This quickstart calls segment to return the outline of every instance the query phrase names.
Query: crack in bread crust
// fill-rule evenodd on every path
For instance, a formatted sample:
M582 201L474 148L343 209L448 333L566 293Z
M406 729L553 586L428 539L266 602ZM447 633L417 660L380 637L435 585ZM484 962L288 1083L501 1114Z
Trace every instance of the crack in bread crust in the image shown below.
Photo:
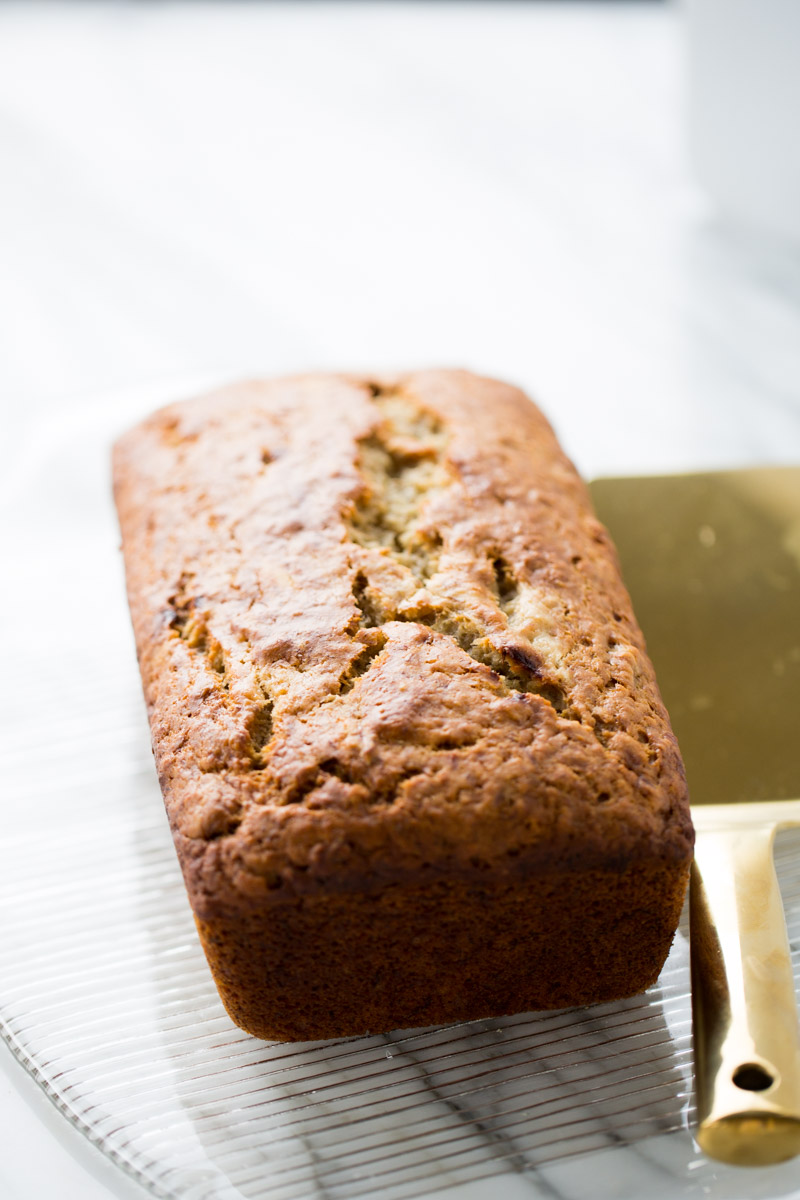
M362 567L355 572L352 589L363 628L380 627L393 620L420 623L454 639L462 650L477 662L489 667L511 690L539 695L560 712L566 711L564 688L551 676L547 677L543 659L522 637L514 644L494 644L488 629L477 618L435 592L443 535L426 518L426 511L451 483L455 474L445 458L450 436L445 424L420 405L410 393L369 384L369 391L381 417L376 429L358 442L357 466L363 481L353 514L345 523L351 540L366 549L389 555L400 567L408 570L418 585L432 585L419 602L410 600L402 607L373 585ZM510 564L500 555L493 558L491 587L498 615L502 614L511 625L520 588Z
M424 524L424 510L427 503L446 488L450 479L442 455L448 438L441 422L397 389L380 390L372 384L368 390L381 418L374 431L358 441L358 465L363 483L352 514L346 523L351 540L364 547L383 549L411 572L420 584L436 574L441 539L438 531Z

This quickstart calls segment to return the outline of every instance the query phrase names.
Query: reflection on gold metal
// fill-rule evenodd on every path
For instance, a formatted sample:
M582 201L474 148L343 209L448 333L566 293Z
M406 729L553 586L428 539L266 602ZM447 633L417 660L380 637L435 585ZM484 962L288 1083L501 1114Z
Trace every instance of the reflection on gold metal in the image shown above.
M748 811L727 829L703 829L702 810L698 810L696 860L691 883L691 950L699 1145L712 1156L744 1165L777 1162L800 1153L800 1046L794 985L783 911L772 856L775 823L758 824L758 804L740 806ZM799 821L798 802L787 803L789 820Z
M800 822L800 468L782 468L696 475L596 481L591 490L599 516L610 529L686 763L697 842L691 886L692 981L699 1144L709 1155L729 1163L753 1166L779 1162L800 1154L800 1032L786 928L772 856L775 829Z

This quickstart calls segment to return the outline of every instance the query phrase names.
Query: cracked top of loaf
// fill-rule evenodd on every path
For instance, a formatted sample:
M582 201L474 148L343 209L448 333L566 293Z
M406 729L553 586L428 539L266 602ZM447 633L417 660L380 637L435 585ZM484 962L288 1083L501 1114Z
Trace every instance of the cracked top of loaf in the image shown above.
M159 411L120 440L115 449L115 491L121 523L130 601L160 780L195 910L208 916L312 894L424 882L447 875L575 870L688 860L692 838L682 764L607 533L592 514L587 493L539 410L516 388L459 371L431 371L389 378L311 376L242 384Z

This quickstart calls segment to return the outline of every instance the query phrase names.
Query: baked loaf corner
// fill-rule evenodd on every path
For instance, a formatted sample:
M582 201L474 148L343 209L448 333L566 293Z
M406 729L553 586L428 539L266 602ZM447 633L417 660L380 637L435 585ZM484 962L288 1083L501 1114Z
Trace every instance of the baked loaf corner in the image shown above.
M541 413L514 387L459 371L430 371L383 379L320 375L242 384L157 412L115 446L114 473L131 608L159 775L183 873L211 969L232 1020L260 1038L313 1039L609 1000L641 991L657 979L677 926L693 849L683 767L608 536L592 513L588 495Z

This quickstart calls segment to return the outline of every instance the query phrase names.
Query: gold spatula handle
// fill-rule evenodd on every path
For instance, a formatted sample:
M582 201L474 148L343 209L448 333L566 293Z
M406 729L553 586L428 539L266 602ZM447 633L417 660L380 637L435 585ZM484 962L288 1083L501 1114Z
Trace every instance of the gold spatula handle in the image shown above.
M800 1153L800 1031L785 919L773 859L774 826L765 825L734 830L698 832L691 886L691 952L695 1066L699 1125L697 1139L704 1151L716 1159L739 1165L763 1165L783 1161Z

